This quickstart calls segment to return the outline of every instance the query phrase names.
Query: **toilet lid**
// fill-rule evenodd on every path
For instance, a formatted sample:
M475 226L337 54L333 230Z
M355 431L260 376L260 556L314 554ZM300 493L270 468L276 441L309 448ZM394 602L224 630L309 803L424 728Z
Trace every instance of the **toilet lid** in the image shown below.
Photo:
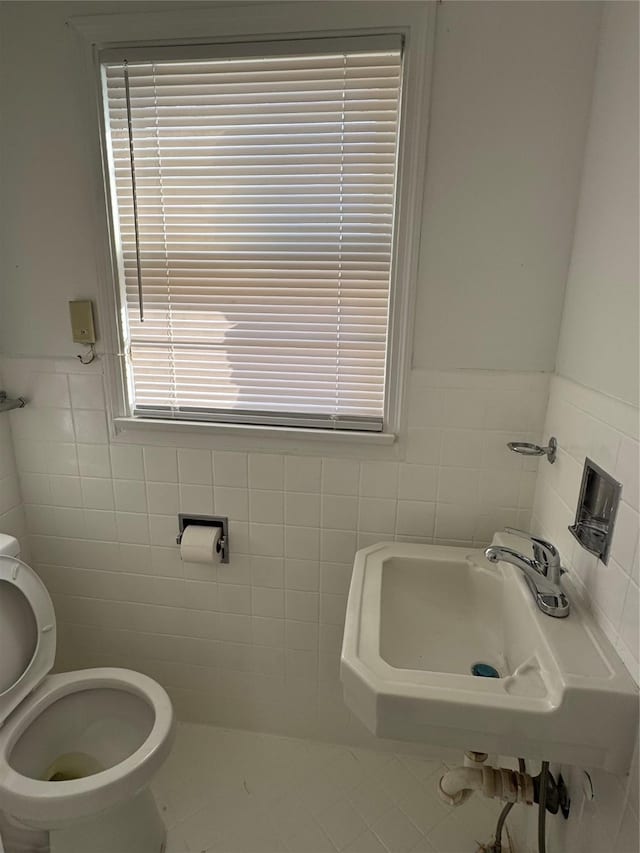
M53 667L56 645L56 629L55 614L52 601L43 583L33 570L19 559L0 555L0 725L25 697L40 683Z

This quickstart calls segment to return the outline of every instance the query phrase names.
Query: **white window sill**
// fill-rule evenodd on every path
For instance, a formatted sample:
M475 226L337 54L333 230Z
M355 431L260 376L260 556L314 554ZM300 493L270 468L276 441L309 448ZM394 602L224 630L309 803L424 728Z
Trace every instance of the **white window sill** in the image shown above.
M331 430L247 424L219 423L165 419L129 417L118 417L113 420L116 434L131 431L190 433L205 435L222 435L240 437L303 440L345 443L390 446L396 441L396 434L386 432L370 432L350 430Z

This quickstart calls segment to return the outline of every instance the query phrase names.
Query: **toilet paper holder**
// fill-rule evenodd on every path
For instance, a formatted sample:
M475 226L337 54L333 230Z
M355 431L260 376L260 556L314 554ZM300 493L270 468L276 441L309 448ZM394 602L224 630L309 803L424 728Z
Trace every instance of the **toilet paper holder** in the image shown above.
M187 526L196 525L211 527L217 527L221 529L221 534L217 544L217 550L220 555L221 563L229 563L229 547L228 524L228 517L199 515L178 514L179 528L179 532L176 541L179 546L181 544L183 535Z

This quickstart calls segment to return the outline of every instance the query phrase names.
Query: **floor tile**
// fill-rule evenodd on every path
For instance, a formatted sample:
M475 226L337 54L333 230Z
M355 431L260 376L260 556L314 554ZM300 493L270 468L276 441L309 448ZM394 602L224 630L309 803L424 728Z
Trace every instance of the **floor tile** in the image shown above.
M438 773L443 774L447 770L441 761L428 759L406 755L398 755L397 758L419 781L423 782Z
M401 810L423 834L428 834L437 824L445 819L452 813L452 809L440 800L434 785L429 785L427 781L425 785L416 786L416 789L400 800L398 806Z
M318 823L331 841L338 850L342 850L364 832L367 827L359 813L348 801L339 801L317 816Z
M387 849L375 835L368 829L346 847L344 853L388 853Z
M462 807L452 810L438 799L436 783L444 768L441 762L420 756L341 746L299 739L198 725L179 724L173 752L154 780L153 790L168 831L167 853L475 853L477 841L489 841L501 806L475 797Z
M394 759L383 766L377 776L378 780L392 799L396 802L408 796L415 789L416 783L416 779L402 763L398 759L394 757Z
M366 822L370 824L374 822L391 809L394 804L392 799L379 782L375 779L367 779L356 788L351 790L348 795L350 801Z
M420 840L421 834L408 817L397 808L394 808L373 824L372 829L390 853L408 853Z
M480 828L467 824L456 815L452 814L439 824L435 828L428 836L428 840L439 853L475 853L480 843L487 843L490 839L490 834L485 836L485 832Z
M318 825L314 823L308 823L299 833L287 840L285 849L291 853L336 853L336 849Z

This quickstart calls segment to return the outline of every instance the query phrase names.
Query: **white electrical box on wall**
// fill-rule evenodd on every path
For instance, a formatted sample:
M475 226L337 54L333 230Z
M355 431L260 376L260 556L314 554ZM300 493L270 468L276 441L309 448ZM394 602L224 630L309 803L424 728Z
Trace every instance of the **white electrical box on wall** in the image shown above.
M72 330L72 335L74 343L89 344L95 344L96 340L94 319L92 302L89 300L74 300L69 302L70 317Z

